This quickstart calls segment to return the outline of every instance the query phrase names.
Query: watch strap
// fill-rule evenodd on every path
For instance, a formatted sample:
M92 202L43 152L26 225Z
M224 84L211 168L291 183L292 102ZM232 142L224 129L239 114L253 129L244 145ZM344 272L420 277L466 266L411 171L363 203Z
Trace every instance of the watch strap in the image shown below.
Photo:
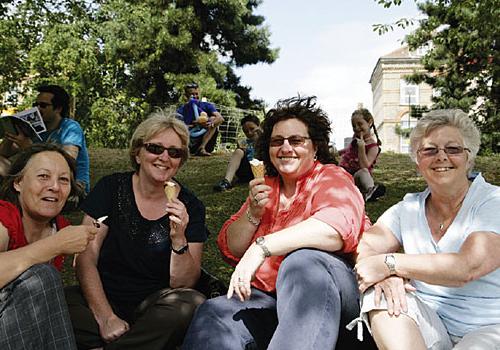
M175 253L179 255L181 255L188 251L189 246L187 242L186 244L179 248L180 249L176 249L172 246L171 245L171 250Z
M262 250L266 258L271 256L271 253L265 244L265 238L261 236L256 239L255 242Z

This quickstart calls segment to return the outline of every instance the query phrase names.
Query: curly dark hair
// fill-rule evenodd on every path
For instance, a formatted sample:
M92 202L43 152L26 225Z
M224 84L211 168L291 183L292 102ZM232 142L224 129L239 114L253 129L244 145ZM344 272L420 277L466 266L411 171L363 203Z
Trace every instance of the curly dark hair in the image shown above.
M317 150L316 155L318 161L324 164L336 164L336 160L329 151L329 138L331 131L330 121L326 112L316 105L316 96L304 97L298 96L278 101L275 107L267 112L261 125L263 132L257 143L256 150L257 158L263 161L266 169L266 174L270 176L277 176L278 173L271 161L269 153L271 134L275 125L279 122L290 119L297 119L304 123L307 127L309 136Z
M76 162L61 146L53 143L43 143L39 144L35 144L20 153L12 164L7 175L4 178L0 187L0 199L4 200L16 205L19 210L22 211L18 198L19 194L14 187L14 183L18 181L24 176L26 166L32 157L39 153L46 152L55 152L61 154L66 161L70 169L71 183L71 189L67 200L62 212L67 212L76 209L79 202L83 197L84 193L84 189L82 184L75 181L76 167Z

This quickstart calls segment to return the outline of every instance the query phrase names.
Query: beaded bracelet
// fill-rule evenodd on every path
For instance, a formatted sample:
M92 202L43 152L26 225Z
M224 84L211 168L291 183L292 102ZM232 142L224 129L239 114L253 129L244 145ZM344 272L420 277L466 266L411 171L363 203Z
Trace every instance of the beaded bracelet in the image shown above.
M253 217L250 213L249 209L247 209L246 212L246 216L249 222L255 226L259 226L260 222L260 220Z

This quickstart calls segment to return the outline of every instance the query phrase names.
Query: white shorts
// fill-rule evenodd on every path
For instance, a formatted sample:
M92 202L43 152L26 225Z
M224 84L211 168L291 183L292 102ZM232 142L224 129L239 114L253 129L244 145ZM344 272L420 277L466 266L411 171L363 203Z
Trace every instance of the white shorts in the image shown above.
M463 337L450 336L447 331L445 326L436 312L418 297L413 293L407 293L408 312L404 314L411 318L418 326L428 350L500 350L500 325L496 325L479 328L467 334ZM361 318L366 324L371 333L368 315L368 312L374 310L383 310L387 309L387 304L383 292L379 308L375 306L374 297L374 288L370 288L362 297Z

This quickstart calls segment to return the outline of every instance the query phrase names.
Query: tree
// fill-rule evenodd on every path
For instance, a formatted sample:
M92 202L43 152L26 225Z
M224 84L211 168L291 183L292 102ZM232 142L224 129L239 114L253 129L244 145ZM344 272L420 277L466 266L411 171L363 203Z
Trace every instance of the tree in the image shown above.
M483 146L492 149L498 148L500 124L500 68L498 64L500 56L499 43L500 35L498 20L500 16L500 0L428 0L417 3L418 8L426 17L419 21L419 27L405 39L410 49L426 47L430 50L422 57L422 63L427 72L414 74L408 79L415 83L425 82L434 88L437 93L433 98L433 108L459 108L471 113L483 133ZM393 25L404 27L415 20L402 19L392 25L375 25L374 29L381 33L391 29ZM376 0L385 7L401 4L401 0Z
M110 141L109 130L98 135L100 128L114 129L118 134L110 146L120 145L129 134L123 135L123 125L132 130L152 108L181 103L183 96L183 85L196 80L202 87L204 96L217 104L259 108L260 103L249 98L250 87L242 87L232 68L260 62L272 63L276 59L278 51L269 47L269 32L264 23L264 18L253 13L260 0L95 0L91 1L63 0L17 0L10 7L0 4L0 34L7 33L0 44L3 53L0 57L0 87L4 92L23 79L26 83L25 90L42 82L54 82L66 86L75 97L77 114L87 133L102 145ZM109 125L110 119L122 125Z

